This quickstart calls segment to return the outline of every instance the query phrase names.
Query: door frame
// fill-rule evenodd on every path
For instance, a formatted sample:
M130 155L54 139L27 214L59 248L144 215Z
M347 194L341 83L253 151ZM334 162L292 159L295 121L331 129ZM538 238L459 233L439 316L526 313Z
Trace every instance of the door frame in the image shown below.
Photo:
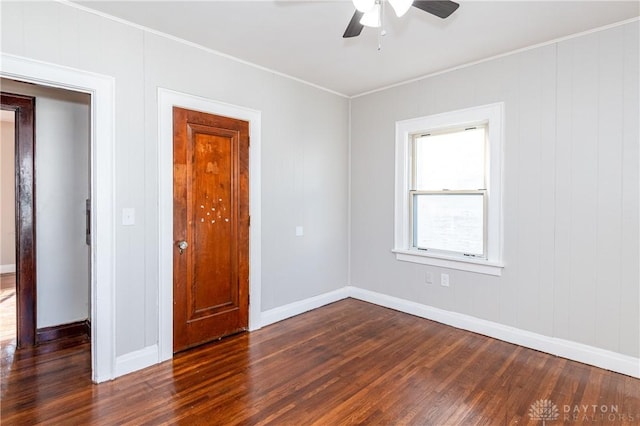
M249 122L250 145L249 152L249 204L250 218L249 257L249 293L250 297L249 314L249 331L255 330L261 327L261 174L261 111L259 111L158 87L158 167L159 215L159 293L159 317L158 344L159 362L171 359L173 355L173 170L173 115L172 110L174 106L216 115L224 116Z
M15 210L16 296L16 339L18 348L30 347L36 345L36 294L37 284L36 261L36 226L35 203L35 97L26 95L2 92L2 109L14 111L15 158L14 162L15 188Z
M112 77L9 54L2 53L0 59L0 76L11 79L39 85L86 93L91 96L91 115L90 119L91 131L91 236L91 340L92 380L97 383L115 378L115 348L115 199L114 195L115 169L115 81Z

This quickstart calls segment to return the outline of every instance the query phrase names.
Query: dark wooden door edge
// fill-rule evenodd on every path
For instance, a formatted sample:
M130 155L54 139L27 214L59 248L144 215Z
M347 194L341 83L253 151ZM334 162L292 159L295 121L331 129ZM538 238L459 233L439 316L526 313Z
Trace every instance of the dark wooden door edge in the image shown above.
M35 97L6 93L1 93L1 107L5 110L11 110L15 112L15 147L16 201L16 246L17 346L20 348L36 345L36 223L35 212L35 169L34 165L35 153Z
M91 332L90 322L87 320L43 328L38 329L36 334L37 336L37 344L49 342L65 338L83 336L90 338Z

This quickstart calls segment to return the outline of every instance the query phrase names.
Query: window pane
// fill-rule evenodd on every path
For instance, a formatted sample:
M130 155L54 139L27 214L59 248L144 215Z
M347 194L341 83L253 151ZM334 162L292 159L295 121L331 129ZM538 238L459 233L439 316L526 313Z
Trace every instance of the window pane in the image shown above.
M484 178L485 164L485 127L415 138L415 190L470 189L476 190L485 188Z
M414 244L416 248L441 250L483 256L483 227L484 222L483 193L476 194L414 194L413 198L414 204Z

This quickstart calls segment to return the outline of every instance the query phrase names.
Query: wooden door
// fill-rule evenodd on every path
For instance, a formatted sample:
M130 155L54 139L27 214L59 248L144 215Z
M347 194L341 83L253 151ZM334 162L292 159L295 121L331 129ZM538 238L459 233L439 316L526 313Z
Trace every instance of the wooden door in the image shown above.
M15 138L16 216L16 295L17 344L18 348L30 347L36 344L36 239L35 192L35 97L2 92L0 96L2 110L11 110L15 112Z
M173 107L174 131L174 256L174 325L174 353L248 328L249 241L249 122Z

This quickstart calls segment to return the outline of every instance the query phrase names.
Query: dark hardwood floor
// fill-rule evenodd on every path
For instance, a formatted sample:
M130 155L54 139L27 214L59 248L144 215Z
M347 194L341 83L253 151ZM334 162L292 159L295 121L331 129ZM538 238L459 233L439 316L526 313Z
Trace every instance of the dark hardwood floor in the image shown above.
M242 334L178 354L171 361L98 385L90 382L90 343L63 342L17 352L2 359L2 424L79 424L120 425L124 424L317 425L361 424L380 425L477 425L528 424L606 424L640 424L640 380L524 348L356 300L347 299L250 333Z

